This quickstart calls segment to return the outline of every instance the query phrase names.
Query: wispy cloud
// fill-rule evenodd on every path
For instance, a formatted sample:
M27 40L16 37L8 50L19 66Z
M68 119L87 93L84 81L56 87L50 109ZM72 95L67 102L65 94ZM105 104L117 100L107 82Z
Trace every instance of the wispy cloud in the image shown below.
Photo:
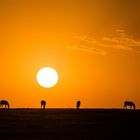
M110 37L103 37L101 41L104 46L107 47L113 48L115 49L119 49L127 51L132 51L135 49L132 47L136 46L140 46L140 41L137 41L127 35L126 35L124 30L116 30L116 34L114 36Z
M78 40L78 43L67 47L68 49L75 50L84 51L90 53L102 55L106 55L107 54L105 50L106 49L101 48L100 45L101 47L100 41L99 43L96 39L86 36L75 36L74 39ZM86 42L86 46L85 44Z
M124 30L116 30L114 35L107 37L106 36L101 38L101 39L98 40L94 38L86 36L75 36L74 39L78 41L78 43L71 46L67 47L69 49L85 51L91 53L99 54L104 55L108 54L107 53L107 48L115 49L120 50L127 51L131 51L129 52L135 51L134 47L140 47L140 41L138 41L127 35L126 35ZM82 45L84 44L86 43L86 45Z
M106 55L106 51L102 50L104 49L99 49L92 47L81 45L72 45L74 46L69 46L66 48L73 50L85 51L91 53L95 54Z

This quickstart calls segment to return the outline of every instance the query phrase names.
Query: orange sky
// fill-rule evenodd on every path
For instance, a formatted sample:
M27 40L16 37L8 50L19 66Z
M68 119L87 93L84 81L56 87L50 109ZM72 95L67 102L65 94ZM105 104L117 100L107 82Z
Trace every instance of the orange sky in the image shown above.
M139 28L140 10L140 4L138 0L123 2L119 0L51 0L0 0L0 32L0 58L1 62L0 77L0 100L5 99L9 101L12 107L33 107L37 108L40 107L40 100L45 99L47 102L48 109L52 107L57 108L61 107L71 108L75 107L75 103L77 100L81 100L81 107L86 108L122 108L124 100L131 100L135 102L137 108L140 108L140 54L140 32ZM59 82L55 87L48 89L43 88L39 86L35 79L37 71L44 66L50 66L57 70L59 74Z

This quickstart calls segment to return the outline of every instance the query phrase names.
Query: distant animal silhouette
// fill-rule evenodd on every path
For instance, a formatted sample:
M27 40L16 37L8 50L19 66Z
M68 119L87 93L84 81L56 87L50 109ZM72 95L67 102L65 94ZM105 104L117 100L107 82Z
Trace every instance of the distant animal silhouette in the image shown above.
M45 109L46 103L45 99L44 101L43 99L41 102L41 109Z
M131 101L125 101L124 103L124 107L126 110L128 105L129 106L131 110L133 107L134 111L135 109L136 108L134 103Z
M7 102L9 101L3 100L0 101L0 106L2 106L2 108L6 108L9 109L10 107L9 103Z
M81 101L77 101L76 106L77 109L81 108L80 107Z

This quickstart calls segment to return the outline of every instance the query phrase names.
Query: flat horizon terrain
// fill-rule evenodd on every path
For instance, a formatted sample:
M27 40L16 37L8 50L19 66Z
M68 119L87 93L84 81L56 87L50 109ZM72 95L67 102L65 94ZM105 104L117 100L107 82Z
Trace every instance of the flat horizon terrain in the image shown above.
M25 108L19 109L0 109L0 139L5 140L54 140L52 139L59 140L78 140L76 139L83 140L114 140L126 139L130 138L134 139L139 136L140 118L140 109L133 110L125 109L47 109L43 110L39 109L23 109Z

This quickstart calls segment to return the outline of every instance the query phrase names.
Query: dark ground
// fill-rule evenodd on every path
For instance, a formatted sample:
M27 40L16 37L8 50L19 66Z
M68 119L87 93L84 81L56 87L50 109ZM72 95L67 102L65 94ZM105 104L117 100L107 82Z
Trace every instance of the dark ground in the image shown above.
M0 140L121 140L121 139L125 140L129 138L135 139L139 139L140 133L140 110L133 110L113 109L78 109L80 110L74 109L47 109L43 110L39 109L12 109L8 110L0 109Z

